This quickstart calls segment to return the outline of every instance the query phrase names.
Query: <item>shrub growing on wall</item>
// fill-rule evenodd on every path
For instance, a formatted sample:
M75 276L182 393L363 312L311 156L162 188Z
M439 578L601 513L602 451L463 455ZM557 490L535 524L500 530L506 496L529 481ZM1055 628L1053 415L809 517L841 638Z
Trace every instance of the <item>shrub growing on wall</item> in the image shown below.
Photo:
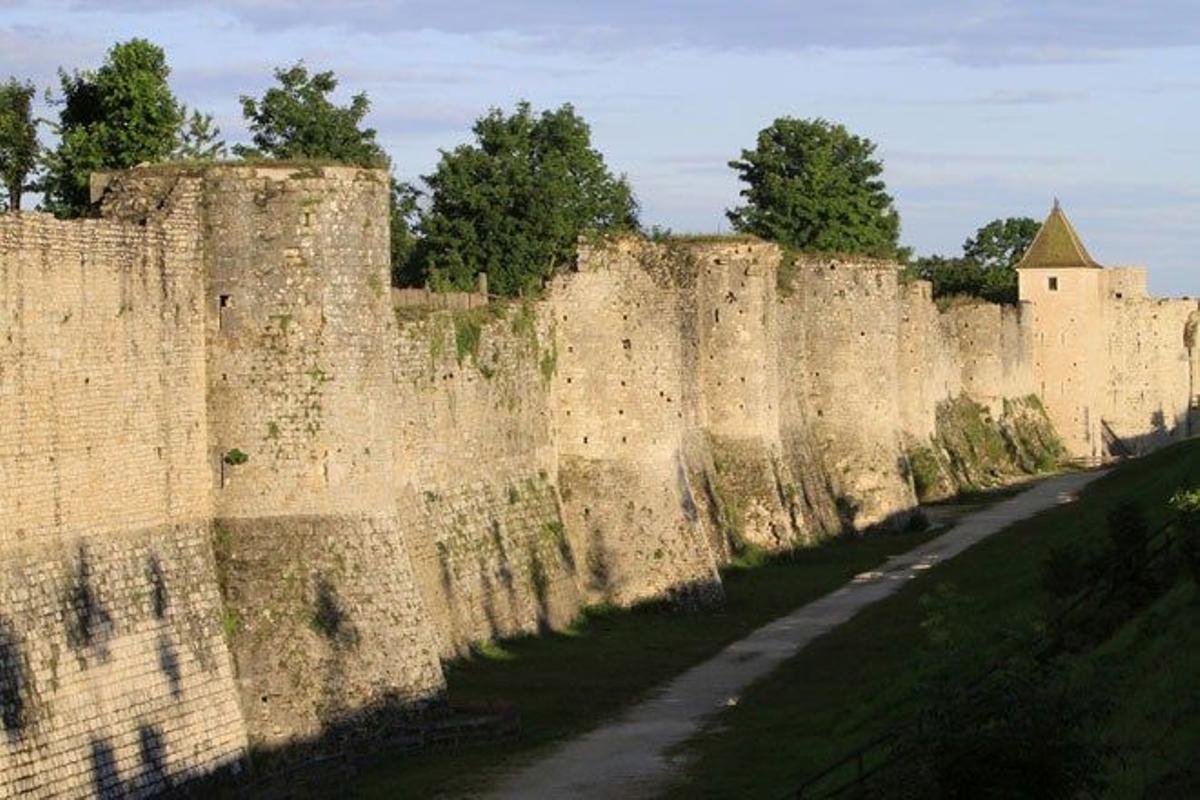
M434 173L423 178L428 187L429 204L420 223L421 239L417 273L437 288L473 290L479 272L488 273L490 291L507 296L536 293L545 279L574 259L578 239L584 233L636 229L638 208L627 180L611 174L601 154L591 146L589 127L569 104L537 114L523 101L512 115L495 108L474 124L475 142L444 152Z

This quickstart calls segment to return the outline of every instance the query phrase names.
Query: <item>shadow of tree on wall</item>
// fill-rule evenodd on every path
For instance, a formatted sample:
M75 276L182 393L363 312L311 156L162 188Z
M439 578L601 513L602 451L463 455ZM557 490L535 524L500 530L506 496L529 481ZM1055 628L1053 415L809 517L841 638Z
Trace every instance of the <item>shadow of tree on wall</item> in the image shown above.
M612 571L610 566L611 554L603 538L602 531L597 528L592 528L589 532L588 547L586 557L588 588L592 591L607 598L614 588ZM585 507L584 512L584 519L588 519L589 511Z
M170 603L167 587L160 560L156 555L151 555L147 563L146 576L151 588L151 600L153 612L156 618L160 620L165 619Z
M111 744L105 739L94 739L91 744L91 751L90 755L93 790L98 800L118 800L125 796L125 789L122 783L118 769L115 754Z
M77 551L76 562L71 582L63 599L67 643L79 659L82 667L86 668L88 651L102 662L109 658L108 644L113 632L112 617L104 606L93 585L94 571L86 545L80 544Z
M153 726L143 725L138 729L139 753L143 771L140 781L142 790L167 789L171 786L171 778L167 768L165 740L161 732Z
M319 576L316 585L314 607L311 619L311 627L331 644L335 649L342 650L356 647L359 641L358 630L345 611L332 582L325 576Z
M537 609L537 623L539 631L548 629L550 616L549 605L549 576L536 545L531 545L528 550L529 578Z
M0 723L10 744L18 742L23 738L29 721L29 711L27 695L30 689L30 677L18 634L8 618L0 616Z
M347 696L347 660L360 643L360 636L357 626L347 612L335 586L327 575L319 575L316 581L312 611L309 622L310 628L324 640L330 649L325 665L319 715L327 724L334 723L345 716L348 705Z
M1148 428L1144 434L1124 435L1113 429L1107 420L1101 419L1101 431L1102 443L1106 456L1118 458L1122 457L1142 455L1176 441L1190 437L1195 432L1196 424L1191 411L1178 414L1168 423L1166 414L1161 408L1152 412L1148 419Z
M167 679L171 696L178 701L182 696L182 674L181 667L177 653L169 638L166 634L160 634L157 644L158 663L161 671Z
M165 739L160 729L150 725L142 725L137 730L138 740L139 766L135 774L127 779L123 779L112 744L108 739L98 738L92 740L90 751L92 786L95 797L101 800L121 800L132 797L148 797L159 796L171 789L174 783L167 766L167 751Z

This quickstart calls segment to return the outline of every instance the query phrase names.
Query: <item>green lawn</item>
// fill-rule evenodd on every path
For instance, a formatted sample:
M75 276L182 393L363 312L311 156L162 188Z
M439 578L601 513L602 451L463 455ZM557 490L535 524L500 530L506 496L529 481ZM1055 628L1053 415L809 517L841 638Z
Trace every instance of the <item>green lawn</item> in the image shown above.
M1121 798L1200 798L1200 765L1194 762L1200 750L1200 623L1200 592L1192 581L1184 581L1138 616L1087 659L1117 669L1120 681L1116 709L1103 725L1103 739L1117 754L1110 762L1110 796Z
M767 622L842 585L854 575L882 563L890 555L904 552L937 534L931 531L849 537L773 559L760 558L722 571L728 601L721 608L706 612L678 613L654 604L629 610L591 609L568 631L508 641L486 649L486 653L448 664L446 671L451 703L473 705L499 701L517 705L523 728L519 740L386 760L366 770L358 779L354 794L369 797L458 797L487 781L489 774L525 759L539 748L591 727L642 697L648 690L712 655Z
M724 712L682 749L693 759L686 779L672 791L676 798L780 797L833 760L910 715L922 634L922 597L939 584L951 584L966 600L978 630L1001 630L1045 612L1049 600L1040 587L1042 562L1051 546L1071 540L1099 543L1106 537L1105 514L1125 497L1141 501L1155 527L1168 516L1167 500L1177 488L1200 485L1200 442L1187 442L1124 465L1086 489L1077 504L1059 507L1017 524L928 573L810 645L744 694L739 705ZM1114 743L1124 748L1112 762L1116 796L1142 796L1144 788L1197 750L1198 676L1195 588L1183 585L1127 625L1109 644L1132 666L1121 686L1109 726ZM1159 673L1169 669L1172 683L1136 681L1134 677ZM1171 712L1178 716L1167 735L1164 720ZM1150 630L1154 643L1141 644Z

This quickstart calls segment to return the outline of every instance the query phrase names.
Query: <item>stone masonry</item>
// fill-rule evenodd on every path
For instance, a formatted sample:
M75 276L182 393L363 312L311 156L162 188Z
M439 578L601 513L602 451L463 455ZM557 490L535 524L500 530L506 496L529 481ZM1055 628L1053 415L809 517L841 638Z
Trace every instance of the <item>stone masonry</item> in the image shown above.
M96 178L101 218L66 223L28 212L0 218L0 797L147 796L221 768L236 769L249 748L285 749L351 730L385 734L387 721L438 711L446 699L440 661L488 640L565 626L586 603L720 603L720 566L749 547L783 551L850 530L906 524L916 504L910 453L946 436L947 409L978 409L993 420L1048 414L1074 456L1098 458L1146 451L1192 431L1197 303L1146 297L1143 271L1102 269L1062 230L1023 264L1019 308L960 302L940 311L924 283L903 284L894 263L783 255L772 245L748 239L590 241L540 301L439 303L434 309L388 289L387 176L366 169L279 166L150 167Z

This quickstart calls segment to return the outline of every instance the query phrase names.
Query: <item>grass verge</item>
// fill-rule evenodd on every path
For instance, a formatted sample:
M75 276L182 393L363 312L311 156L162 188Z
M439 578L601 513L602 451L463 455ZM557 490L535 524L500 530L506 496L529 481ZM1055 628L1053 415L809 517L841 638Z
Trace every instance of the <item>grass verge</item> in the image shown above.
M840 538L816 547L774 557L753 553L722 571L727 603L712 611L681 613L655 603L629 609L589 608L569 630L511 640L483 648L476 655L449 663L446 670L450 698L455 704L474 705L497 702L514 703L520 711L523 729L517 742L490 743L380 762L365 771L356 782L354 797L460 797L483 784L497 771L520 762L545 745L587 729L631 704L657 685L705 659L769 621L840 586L856 574L881 564L888 556L907 551L939 533L933 530Z
M1096 544L1106 537L1105 514L1125 498L1141 502L1155 527L1169 516L1167 500L1176 489L1200 485L1200 442L1192 440L1126 464L1084 490L1079 503L1056 508L1016 524L926 574L815 642L744 693L738 706L725 711L681 749L692 759L685 779L672 790L672 797L780 797L835 759L912 714L922 641L922 598L939 585L949 584L970 603L976 627L998 632L1038 617L1051 602L1041 587L1042 565L1051 548L1072 541ZM1143 722L1156 700L1144 687L1126 686L1127 694L1141 690L1146 699L1135 702L1133 694L1118 699L1116 714L1140 714ZM1144 789L1158 774L1170 774L1169 757L1156 758L1143 752L1141 781L1131 779L1121 770L1123 779ZM1198 676L1194 670L1182 680L1195 699ZM1130 788L1120 796L1140 796L1139 790Z

